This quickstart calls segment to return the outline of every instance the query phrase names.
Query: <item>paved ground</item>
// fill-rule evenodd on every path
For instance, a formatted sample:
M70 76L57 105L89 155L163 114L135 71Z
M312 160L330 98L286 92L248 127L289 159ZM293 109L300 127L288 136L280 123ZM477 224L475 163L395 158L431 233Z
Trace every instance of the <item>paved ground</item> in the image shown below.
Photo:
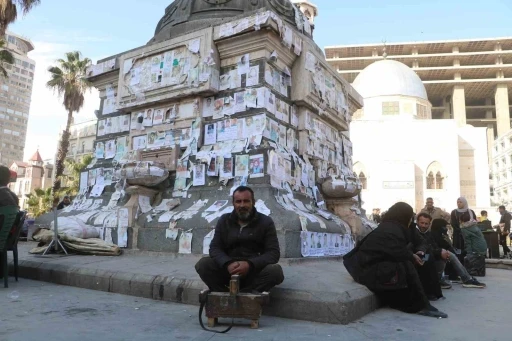
M397 312L389 309L380 309L353 323L344 326L291 320L272 317L262 317L260 330L252 330L245 326L238 326L226 335L215 335L201 330L197 321L197 307L58 285L24 279L17 283L11 281L8 289L0 288L0 341L40 341L44 339L59 341L141 340L145 341L160 340L344 340L409 340L420 341L424 340L507 341L512 340L512 331L508 328L510 317L507 292L512 291L512 276L508 270L489 269L486 279L488 289L465 289L458 285L452 290L445 291L447 299L434 305L449 314L449 318L441 320Z
M20 250L20 275L26 278L96 290L188 304L198 304L198 295L201 290L206 288L195 271L194 266L200 257L192 255L185 255L145 253L137 254L129 253L116 257L83 256L73 255L65 257L53 256L37 256L27 253L36 243L23 243L18 245ZM271 292L271 304L265 308L265 314L274 316L326 323L345 324L364 316L377 308L377 301L372 293L365 287L354 282L339 259L331 260L309 260L305 259L289 260L283 259L281 263L285 276L285 281Z

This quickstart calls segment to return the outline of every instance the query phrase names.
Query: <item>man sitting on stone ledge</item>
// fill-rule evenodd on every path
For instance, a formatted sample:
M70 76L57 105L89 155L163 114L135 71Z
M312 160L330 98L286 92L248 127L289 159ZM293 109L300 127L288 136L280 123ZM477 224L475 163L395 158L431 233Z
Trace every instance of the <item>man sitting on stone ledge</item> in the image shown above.
M234 211L224 215L220 218L215 229L215 234L210 246L210 257L202 258L195 266L197 273L212 292L228 292L231 275L241 275L241 292L267 292L275 286L283 282L284 278L282 269L278 263L280 256L280 249L275 226L271 218L256 211L253 189L242 186L237 188L233 194Z

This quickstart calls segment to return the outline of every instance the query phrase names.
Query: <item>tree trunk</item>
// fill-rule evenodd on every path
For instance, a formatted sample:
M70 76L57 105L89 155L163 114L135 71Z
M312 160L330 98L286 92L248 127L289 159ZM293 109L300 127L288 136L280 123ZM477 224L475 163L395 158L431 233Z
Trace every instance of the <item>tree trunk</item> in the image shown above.
M59 145L56 163L55 169L56 167L55 179L53 185L53 195L56 196L58 191L61 187L61 177L64 171L64 163L69 148L70 128L71 123L73 119L73 111L69 109L68 114L66 127L62 134L62 137Z

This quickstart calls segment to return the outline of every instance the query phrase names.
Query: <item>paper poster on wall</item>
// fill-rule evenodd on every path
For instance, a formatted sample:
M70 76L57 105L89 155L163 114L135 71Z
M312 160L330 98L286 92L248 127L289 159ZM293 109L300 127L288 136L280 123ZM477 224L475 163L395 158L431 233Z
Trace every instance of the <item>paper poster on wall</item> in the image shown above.
M103 142L99 142L96 144L95 155L96 159L103 159L105 156L105 147Z
M88 172L81 172L80 175L80 191L82 191L88 188Z
M190 173L188 169L188 163L189 161L188 156L187 158L180 160L177 161L177 165L176 172L177 172L176 177L179 178L190 178Z
M192 253L191 249L192 245L192 240L193 236L192 232L182 232L179 241L179 253L182 254L190 254Z
M231 157L224 157L223 162L222 172L221 177L224 177L229 178L233 177L233 157L229 156Z
M309 233L306 231L301 231L300 238L301 236L301 253L303 257L309 257L310 255L310 246L311 240L310 233Z
M88 187L94 186L96 182L96 169L93 169L88 171Z
M164 109L160 108L161 109L155 109L153 119L153 125L158 125L163 123L164 119Z
M208 255L209 253L210 245L212 240L213 240L215 232L215 230L212 230L204 237L203 242L203 253L204 255Z
M250 89L246 89L245 92L244 98L246 107L251 108L256 108L257 106L258 90L254 88Z
M191 128L181 129L180 142L180 147L188 147L190 144L192 140L192 133Z
M194 175L193 180L193 186L204 186L205 184L205 166L204 164L200 164L198 165L194 165L194 169L193 174Z
M91 191L90 196L93 197L98 197L102 195L105 185L97 184L96 184Z
M249 155L236 155L236 159L235 176L248 176L249 168Z
M261 135L251 135L247 141L246 150L249 150L258 149L261 145L263 135L259 134Z
M216 212L218 211L228 204L230 202L227 200L216 200L211 206L204 211L207 212Z
M249 71L247 75L246 82L246 86L251 87L249 86L254 86L258 84L259 84L259 65L257 65L249 68Z
M214 101L215 101L214 97L203 98L203 108L202 117L212 117L214 113Z
M243 75L248 73L250 68L250 55L248 54L242 55L244 56L239 57L237 65L238 67L238 75Z
M115 157L116 153L116 145L115 140L109 140L106 142L105 151L105 159L111 159Z
M146 149L147 141L147 135L142 135L140 136L134 136L132 142L132 149L135 150L141 150Z
M153 124L153 109L150 108L150 109L145 110L143 118L143 126L146 127L151 127Z
M210 123L212 124L206 124L205 126L205 130L204 145L212 145L216 143L217 141L217 137L216 124L214 123Z
M264 176L264 156L263 154L260 154L256 155L251 155L250 157L249 170L249 174L251 178L259 178Z
M207 174L209 176L218 176L218 172L217 161L216 156L212 156L208 165Z

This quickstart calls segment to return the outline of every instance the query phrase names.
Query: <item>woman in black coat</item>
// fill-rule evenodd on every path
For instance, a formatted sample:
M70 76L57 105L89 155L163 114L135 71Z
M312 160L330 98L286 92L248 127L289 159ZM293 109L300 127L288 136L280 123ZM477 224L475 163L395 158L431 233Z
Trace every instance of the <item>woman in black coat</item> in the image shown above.
M426 251L427 245L417 231L410 231L414 211L410 205L401 202L394 205L388 210L379 226L364 239L353 251L344 257L344 262L349 272L357 282L366 286L376 294L384 305L409 313L417 313L428 316L447 318L446 314L440 312L430 304L417 271L414 265L422 266L424 262L420 255Z

